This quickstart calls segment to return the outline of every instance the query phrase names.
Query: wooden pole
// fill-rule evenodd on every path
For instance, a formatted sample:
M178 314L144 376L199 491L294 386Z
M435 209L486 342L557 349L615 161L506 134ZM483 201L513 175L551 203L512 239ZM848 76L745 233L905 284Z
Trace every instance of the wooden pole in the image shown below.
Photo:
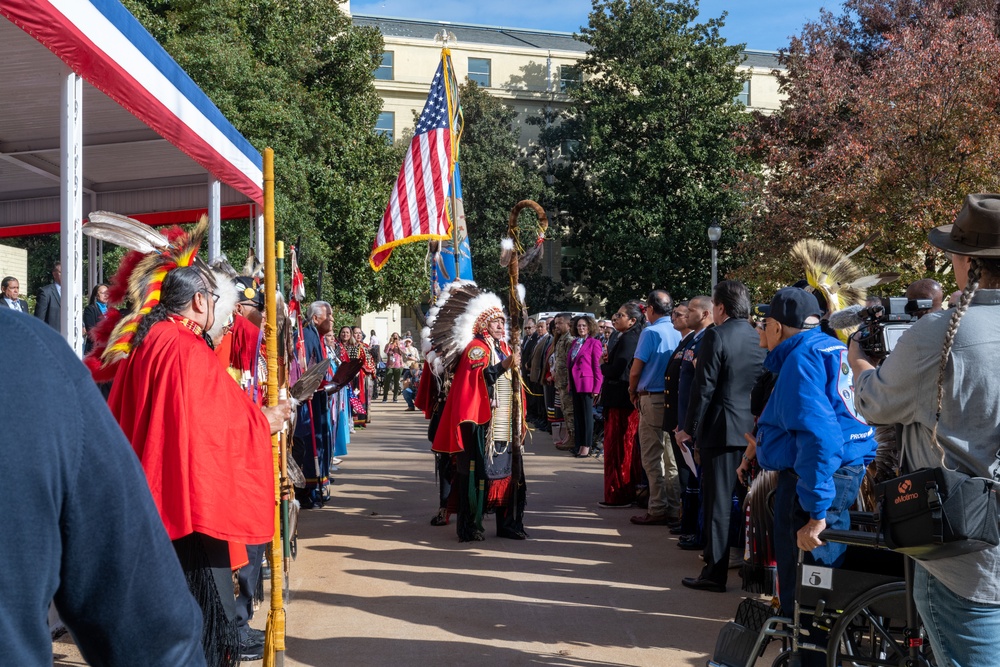
M531 208L537 216L540 233L538 238L542 237L548 225L547 216L542 207L532 200L522 200L516 204L510 213L508 231L508 237L514 241L514 252L509 264L510 288L508 306L510 317L510 326L511 346L520 349L524 305L518 293L519 277L519 260L525 253L520 241L520 230L518 224L518 218L521 211L526 208ZM520 366L511 366L513 393L513 401L512 412L514 421L513 436L516 450L521 448L523 437L523 415Z
M270 407L276 405L279 398L277 352L276 274L274 212L274 150L268 147L264 152L264 215L265 237L264 241L265 299L266 316L265 329L268 374L267 379L267 402ZM280 504L281 451L278 435L272 435L272 447L275 497L274 534L270 545L271 577L270 605L265 632L264 667L276 667L283 664L285 629L285 612L283 602L283 579L284 575Z

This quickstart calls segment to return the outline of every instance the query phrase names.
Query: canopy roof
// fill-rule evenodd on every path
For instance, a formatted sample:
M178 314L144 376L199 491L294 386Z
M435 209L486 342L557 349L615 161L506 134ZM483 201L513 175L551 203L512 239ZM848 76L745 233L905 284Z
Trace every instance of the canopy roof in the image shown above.
M0 236L58 231L60 214L60 123L64 114L59 91L70 68L84 80L81 105L82 131L83 217L91 210L111 210L132 215L157 212L180 212L165 219L186 223L208 207L210 177L220 181L223 218L237 215L249 214L251 203L262 204L262 159L260 153L237 131L192 80L117 0L4 0L0 5Z

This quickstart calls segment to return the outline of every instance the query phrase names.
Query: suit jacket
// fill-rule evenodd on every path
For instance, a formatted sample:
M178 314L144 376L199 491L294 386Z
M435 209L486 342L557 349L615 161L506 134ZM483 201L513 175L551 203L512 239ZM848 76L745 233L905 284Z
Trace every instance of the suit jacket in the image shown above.
M682 358L685 351L690 345L694 334L689 332L681 341L672 353L665 372L665 379L663 429L667 431L672 431L678 426L678 407L680 372Z
M532 351L529 363L529 379L532 383L539 384L544 380L543 369L545 362L545 353L551 342L552 338L551 334L546 334L537 341Z
M41 288L39 293L35 308L34 315L44 321L56 330L60 330L60 321L61 299L59 291L53 282Z
M743 434L752 432L754 421L750 408L751 391L761 373L766 350L759 346L759 337L748 320L731 318L720 325L706 331L701 341L683 430L694 437L700 449L742 448L746 445Z
M28 313L28 305L26 301L22 299L17 299L20 306L21 312ZM0 307L10 309L9 305L7 302L6 297L0 296Z
M521 369L522 375L530 382L530 374L529 367L533 351L540 338L538 334L534 333L522 341L521 352Z
M586 394L594 394L600 392L603 378L600 366L600 360L603 353L603 346L600 340L594 337L589 337L584 340L575 360L572 356L572 344L567 352L567 364L572 380L572 387L577 393Z

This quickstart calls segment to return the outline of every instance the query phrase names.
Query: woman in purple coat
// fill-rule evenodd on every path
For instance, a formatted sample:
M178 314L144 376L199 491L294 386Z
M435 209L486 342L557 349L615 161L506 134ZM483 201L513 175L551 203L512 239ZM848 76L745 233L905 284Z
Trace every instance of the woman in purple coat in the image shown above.
M573 325L578 336L569 348L567 364L570 371L570 391L573 398L575 446L574 453L577 458L589 456L593 440L593 427L594 423L593 410L594 399L600 394L603 378L600 368L601 358L604 352L603 345L597 337L599 333L598 325L592 317L582 316L574 321Z

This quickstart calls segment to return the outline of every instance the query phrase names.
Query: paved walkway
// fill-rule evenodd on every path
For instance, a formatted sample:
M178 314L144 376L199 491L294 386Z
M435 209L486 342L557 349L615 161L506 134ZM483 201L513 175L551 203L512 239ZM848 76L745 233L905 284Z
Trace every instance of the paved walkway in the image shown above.
M525 524L532 538L522 542L496 538L492 517L487 519L487 541L459 544L453 525L432 528L428 521L437 509L437 489L423 415L405 411L403 403L374 404L372 425L356 434L333 487L333 501L325 508L301 513L298 558L292 565L287 613L286 665L324 667L328 665L548 665L571 666L625 665L702 666L713 650L718 631L733 614L741 596L738 577L731 571L730 592L719 594L691 591L679 585L682 577L697 575L701 562L696 552L680 551L665 526L633 526L627 519L638 510L601 509L603 464L595 459L575 459L553 448L549 435L536 433L526 456L528 503ZM56 643L57 665L83 665L70 642ZM266 606L258 614L253 626L264 628Z
M595 459L575 459L553 448L549 435L536 433L526 456L528 503L525 524L532 538L523 542L497 538L491 517L487 523L487 542L459 544L453 526L433 527L428 524L437 507L433 462L426 436L426 422L420 413L404 412L402 402L374 405L372 425L356 434L333 487L334 501L325 508L301 513L299 554L292 566L286 665L321 666L346 661L353 665L704 665L723 623L731 618L741 597L735 571L728 594L694 592L680 586L680 578L697 574L702 564L697 553L680 551L665 526L634 526L627 520L637 510L601 509L603 464Z

